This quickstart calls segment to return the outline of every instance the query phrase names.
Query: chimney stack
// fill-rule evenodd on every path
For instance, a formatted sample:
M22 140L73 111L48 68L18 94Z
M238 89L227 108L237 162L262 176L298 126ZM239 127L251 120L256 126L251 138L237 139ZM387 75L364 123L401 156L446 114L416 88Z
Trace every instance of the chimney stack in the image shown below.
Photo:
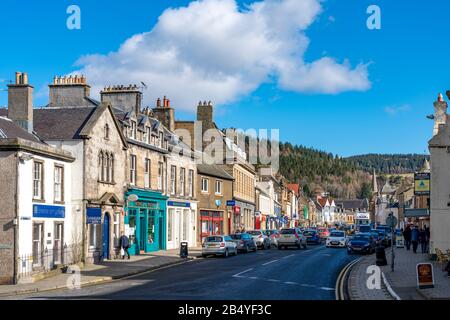
M84 76L74 75L75 76L70 75L68 76L54 76L52 84L49 85L49 95L50 101L48 107L92 107L96 106L90 99L90 86L86 84L86 79Z
M15 83L8 85L8 118L12 120L15 123L29 132L32 133L33 129L33 87L28 84L28 74L26 73L16 72Z
M106 102L110 104L113 108L121 110L125 112L129 112L133 111L137 116L141 113L142 97L142 93L136 84L133 85L131 84L127 86L121 85L115 85L106 87L100 92L101 98L101 102Z
M174 110L170 105L170 100L165 97L164 95L162 107L161 105L161 101L158 97L156 104L156 108L153 108L153 113L156 119L158 119L169 131L174 132L175 128L175 123Z

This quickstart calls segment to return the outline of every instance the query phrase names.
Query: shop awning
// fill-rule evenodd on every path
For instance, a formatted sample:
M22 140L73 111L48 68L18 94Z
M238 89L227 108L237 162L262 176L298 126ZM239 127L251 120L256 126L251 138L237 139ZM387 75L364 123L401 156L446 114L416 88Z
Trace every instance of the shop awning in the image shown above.
M405 217L430 217L429 210L426 208L422 209L405 209L404 214Z

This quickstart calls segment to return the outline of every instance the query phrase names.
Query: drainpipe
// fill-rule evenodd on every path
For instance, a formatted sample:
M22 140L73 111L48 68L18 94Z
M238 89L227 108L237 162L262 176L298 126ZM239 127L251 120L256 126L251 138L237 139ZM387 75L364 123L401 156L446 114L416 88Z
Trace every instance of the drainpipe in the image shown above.
M14 220L18 221L17 222L13 227L14 227L14 239L13 252L14 259L13 280L14 284L18 284L18 264L17 266L18 260L18 254L19 246L18 242L19 238L18 236L19 232L19 216L18 218L19 206L18 202L19 200L19 174L19 166L20 162L19 158L19 154L17 152L16 157L16 167L15 165L16 170L15 177L16 175L15 198L14 196L15 204L15 216Z
M86 176L85 178L86 168L86 141L87 140L83 139L83 153L82 162L83 160L82 167L82 193L83 197L82 204L82 254L82 260L83 264L86 264L86 243L87 239L86 234L86 206L87 202L86 197L85 186Z

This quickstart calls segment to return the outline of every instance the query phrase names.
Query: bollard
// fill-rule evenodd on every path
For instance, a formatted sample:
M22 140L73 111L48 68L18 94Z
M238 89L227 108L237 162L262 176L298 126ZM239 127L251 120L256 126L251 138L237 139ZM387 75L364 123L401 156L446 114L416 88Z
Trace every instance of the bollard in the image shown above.
M181 242L180 245L180 257L183 258L187 258L188 256L188 243L186 242Z
M387 261L386 257L385 250L384 246L380 245L376 247L376 265L379 266L385 266L387 265Z

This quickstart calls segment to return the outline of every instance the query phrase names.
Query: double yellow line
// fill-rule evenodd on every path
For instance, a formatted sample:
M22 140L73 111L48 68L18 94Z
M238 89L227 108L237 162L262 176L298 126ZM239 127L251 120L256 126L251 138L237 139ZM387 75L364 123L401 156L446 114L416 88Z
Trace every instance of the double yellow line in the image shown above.
M344 289L345 288L347 275L353 266L361 260L361 258L354 260L345 266L341 271L337 279L335 288L335 292L336 300L346 300Z

